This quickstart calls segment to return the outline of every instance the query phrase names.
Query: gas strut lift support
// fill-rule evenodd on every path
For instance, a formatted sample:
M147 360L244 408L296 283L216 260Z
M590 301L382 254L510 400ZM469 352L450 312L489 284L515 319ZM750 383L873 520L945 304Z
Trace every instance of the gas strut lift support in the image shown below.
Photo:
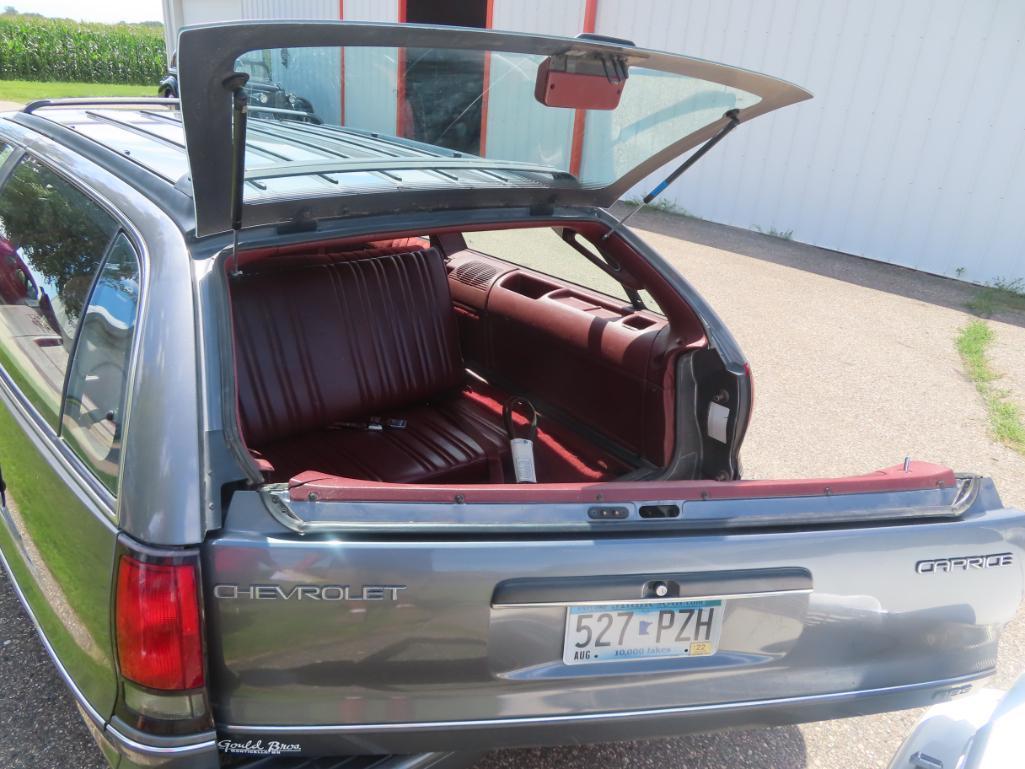
M242 226L242 213L244 189L244 168L247 126L248 100L244 88L249 78L248 73L236 72L223 80L224 87L232 93L233 103L232 112L233 116L232 127L232 176L230 188L232 192L231 209L231 221L233 232L233 255L234 267L232 275L239 275L238 264L239 234Z
M650 203L681 175L691 167L723 138L739 124L738 109L731 109L722 115L729 120L719 131L703 144L664 180L657 185L644 197L639 205L620 220L603 236L602 240L608 239L616 230L621 228L633 215Z

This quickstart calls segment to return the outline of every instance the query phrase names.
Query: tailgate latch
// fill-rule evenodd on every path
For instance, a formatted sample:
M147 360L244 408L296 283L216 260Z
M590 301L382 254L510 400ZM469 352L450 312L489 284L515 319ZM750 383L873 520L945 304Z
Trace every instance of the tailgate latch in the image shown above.
M675 582L671 580L652 580L644 584L642 591L642 598L674 598L679 596L679 585Z

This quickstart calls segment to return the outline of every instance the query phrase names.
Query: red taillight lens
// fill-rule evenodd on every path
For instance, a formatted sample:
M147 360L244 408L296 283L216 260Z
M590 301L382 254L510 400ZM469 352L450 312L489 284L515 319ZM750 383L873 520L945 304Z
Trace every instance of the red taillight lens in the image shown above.
M183 690L194 689L204 685L202 644L196 571L194 564L159 564L143 562L126 555L121 558L118 572L116 602L116 633L120 669L125 678L142 686L160 690Z

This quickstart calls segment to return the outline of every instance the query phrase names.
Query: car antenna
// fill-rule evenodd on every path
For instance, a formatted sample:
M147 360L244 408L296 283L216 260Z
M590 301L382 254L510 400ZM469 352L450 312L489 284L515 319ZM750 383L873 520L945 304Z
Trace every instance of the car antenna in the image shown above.
M722 128L703 144L667 177L648 193L635 208L627 214L602 236L603 241L609 238L616 230L621 228L630 218L660 195L663 191L692 166L723 138L739 124L739 110L735 108L724 113L723 117L729 120Z
M250 76L243 72L234 72L223 81L224 87L232 92L232 136L231 223L233 231L233 269L231 274L234 278L240 274L238 266L239 236L242 223L242 210L243 204L246 137L247 129L248 97L244 88Z

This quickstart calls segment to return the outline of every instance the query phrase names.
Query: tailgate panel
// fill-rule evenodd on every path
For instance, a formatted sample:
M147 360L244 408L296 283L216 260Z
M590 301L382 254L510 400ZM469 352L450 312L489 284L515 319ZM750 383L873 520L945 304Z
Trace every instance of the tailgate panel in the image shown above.
M416 540L360 534L303 536L276 526L255 492L236 493L230 522L243 524L207 543L204 557L212 689L221 728L387 725L448 725L452 722L538 718L692 706L709 706L906 686L983 674L995 666L999 630L1014 615L1021 597L1025 514L1000 508L994 493L983 493L960 519L901 525L827 526L804 530L630 534L622 536L566 535L558 538L425 536ZM710 657L647 659L578 666L562 664L566 602L641 599L652 580L670 580L683 595L727 596L727 608L718 653ZM1011 553L1003 566L917 570L920 560Z

